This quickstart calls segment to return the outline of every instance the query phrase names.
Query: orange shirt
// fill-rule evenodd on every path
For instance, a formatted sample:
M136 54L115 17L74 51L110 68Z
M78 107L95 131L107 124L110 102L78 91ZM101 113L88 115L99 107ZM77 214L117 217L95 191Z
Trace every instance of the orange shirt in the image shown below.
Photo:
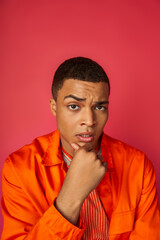
M1 205L4 218L4 225L1 240L13 239L40 240L57 240L61 239L66 240L81 239L84 231L80 221L79 227L73 225L68 221L58 212L53 203L59 192L63 183L66 173L66 168L62 156L59 133L57 129L55 132L35 139L32 143L11 154L6 160L3 168L2 177L2 185L3 195ZM106 212L110 220L109 233L110 240L128 240L126 239L135 240L160 240L160 213L157 198L154 169L151 163L142 152L123 143L107 136L103 134L101 142L101 149L103 158L107 163L108 169L104 177L96 189Z

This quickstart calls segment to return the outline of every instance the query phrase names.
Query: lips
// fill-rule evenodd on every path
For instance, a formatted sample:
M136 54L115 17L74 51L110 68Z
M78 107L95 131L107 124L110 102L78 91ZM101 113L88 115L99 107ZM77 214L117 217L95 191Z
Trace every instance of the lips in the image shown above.
M88 132L85 132L81 133L76 135L76 136L80 142L92 142L94 138L93 133Z

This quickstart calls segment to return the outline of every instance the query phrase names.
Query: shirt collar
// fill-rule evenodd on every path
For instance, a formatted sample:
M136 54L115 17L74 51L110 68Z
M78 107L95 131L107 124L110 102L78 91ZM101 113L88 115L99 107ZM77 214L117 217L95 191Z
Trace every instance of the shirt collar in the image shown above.
M109 145L109 141L108 137L109 138L106 134L102 133L101 144L101 152L103 159L103 160L107 162L107 172L112 172L114 169L113 160L111 152Z
M59 164L60 164L64 161L63 160L61 149L60 138L60 134L58 130L57 128L57 130L53 132L49 140L48 148L47 149L42 158L42 162L41 163L46 166L53 166Z
M72 156L69 155L63 148L62 146L62 153L64 162L68 165L67 166L68 168L72 160Z
M57 128L56 132L55 130L50 137L48 147L42 158L42 162L41 163L46 166L53 166L58 164L62 164L64 163L63 158L61 146L60 141L60 134ZM112 157L110 149L108 142L108 136L103 133L102 132L101 143L101 151L103 158L103 160L107 162L107 172L112 172L113 170L113 164Z

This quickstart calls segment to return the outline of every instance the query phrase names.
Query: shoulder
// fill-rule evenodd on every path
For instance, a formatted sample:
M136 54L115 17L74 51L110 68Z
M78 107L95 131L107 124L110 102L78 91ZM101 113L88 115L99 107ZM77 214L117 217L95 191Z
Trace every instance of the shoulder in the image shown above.
M35 169L38 168L48 148L53 142L53 136L55 132L53 132L36 138L29 144L27 144L18 150L10 154L7 158L4 164L3 168L2 175L6 175L7 173L8 178L11 174L12 173L17 172L21 173L22 171L23 173L24 174L26 170L26 175L31 169Z
M53 133L50 133L36 138L29 144L27 144L18 150L10 154L9 157L14 164L15 160L17 164L20 160L21 161L25 162L23 161L30 159L35 158L35 156L42 158L45 153L47 149L49 144L51 143L52 139Z
M146 154L142 151L122 141L111 137L105 134L104 133L103 140L103 141L107 143L109 147L110 152L112 156L112 157L115 167L117 166L119 169L121 165L122 166L124 170L125 167L129 169L127 170L136 169L143 172L145 171L146 173L153 169L153 165L151 161L147 158Z
M122 193L122 197L123 196L127 188L127 196L126 198L128 202L128 197L133 198L132 200L133 206L137 206L136 205L140 198L142 190L145 187L150 186L152 187L155 183L155 173L153 165L144 152L121 141L105 135L106 141L109 147L113 164L113 168L112 181L116 194L117 192Z
M31 143L24 146L18 150L10 154L6 160L3 167L2 172L2 187L3 191L8 188L5 186L10 186L11 188L15 188L19 189L21 185L21 187L26 189L31 187L29 186L30 182L29 179L32 179L32 182L38 184L39 178L38 174L43 171L43 166L42 161L47 151L50 147L54 145L54 142L56 142L57 134L57 129L56 131L36 138Z
M112 154L112 155L119 154L119 156L123 156L123 157L127 155L127 156L131 156L136 155L141 157L144 156L144 153L140 150L120 140L113 138L112 137L107 135L104 133L102 138L102 142L103 142L108 145Z

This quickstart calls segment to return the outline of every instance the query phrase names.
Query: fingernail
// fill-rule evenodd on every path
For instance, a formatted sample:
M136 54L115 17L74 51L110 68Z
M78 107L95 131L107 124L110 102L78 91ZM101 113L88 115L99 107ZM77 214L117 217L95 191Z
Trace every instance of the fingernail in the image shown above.
M76 149L76 145L73 143L70 145L75 149Z
M71 146L75 149L73 150L78 150L79 148L77 144L72 143Z

